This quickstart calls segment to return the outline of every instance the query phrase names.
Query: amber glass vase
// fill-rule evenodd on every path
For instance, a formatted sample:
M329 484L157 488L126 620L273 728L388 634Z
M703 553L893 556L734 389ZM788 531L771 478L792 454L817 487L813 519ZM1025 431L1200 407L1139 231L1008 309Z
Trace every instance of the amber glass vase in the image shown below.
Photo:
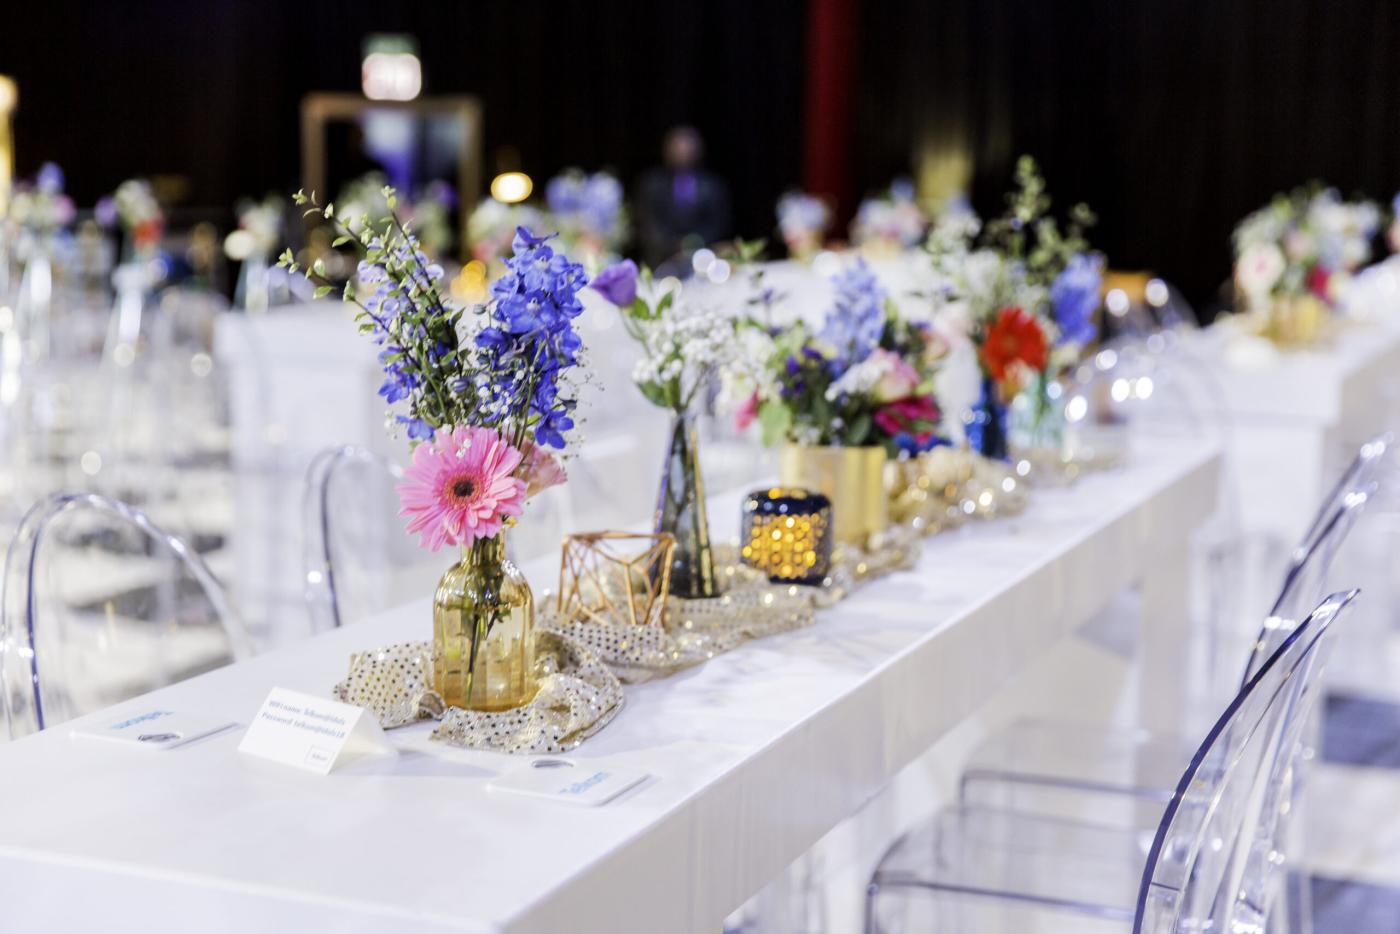
M462 560L447 571L440 581L434 599L433 667L436 690L448 705L470 710L499 711L522 706L533 698L538 688L534 672L534 597L522 572L506 557L505 532L493 538L478 541L464 549Z

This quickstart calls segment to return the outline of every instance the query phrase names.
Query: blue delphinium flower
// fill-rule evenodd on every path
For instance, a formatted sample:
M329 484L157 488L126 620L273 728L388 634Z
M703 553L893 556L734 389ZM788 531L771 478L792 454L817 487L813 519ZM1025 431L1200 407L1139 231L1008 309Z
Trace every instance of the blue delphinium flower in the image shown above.
M399 415L395 417L398 423L406 426L408 437L413 440L418 441L433 440L435 433L434 429L424 420L414 417Z
M623 198L623 189L617 179L607 173L599 172L589 177L583 188L582 211L586 218L590 229L599 233L605 233L612 230L617 221L622 208Z
M887 294L863 259L832 278L837 293L834 305L827 314L819 334L820 338L834 347L836 355L832 361L832 370L837 375L866 358L878 345L884 326L884 300Z
M581 265L554 251L547 242L555 235L538 236L521 226L513 242L514 255L506 261L506 272L492 285L494 304L490 311L491 323L477 334L476 343L484 373L483 387L498 420L533 421L535 441L557 449L564 446L563 433L573 427L571 415L576 401L561 394L560 376L576 363L582 343L572 324L583 308L577 294L589 281Z
M404 349L396 346L390 346L380 353L380 360L387 377L378 392L390 404L410 398L413 390L422 383L419 377L404 367Z
M545 199L548 210L555 215L574 213L578 210L582 200L580 176L572 173L566 173L551 178L545 188Z
M576 218L583 228L601 236L613 230L622 209L623 191L618 180L604 171L588 175L573 170L552 178L546 186L545 198L549 211L557 217Z
M1101 258L1081 253L1073 256L1051 285L1050 296L1055 320L1060 332L1059 342L1086 345L1095 339L1097 330L1094 314L1099 306L1103 279Z

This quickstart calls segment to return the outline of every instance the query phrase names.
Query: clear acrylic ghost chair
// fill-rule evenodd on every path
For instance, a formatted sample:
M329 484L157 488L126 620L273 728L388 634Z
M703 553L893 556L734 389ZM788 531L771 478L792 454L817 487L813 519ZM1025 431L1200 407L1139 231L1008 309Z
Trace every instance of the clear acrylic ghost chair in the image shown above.
M450 552L434 554L421 548L418 537L406 533L395 486L404 478L401 466L362 447L345 445L324 450L313 459L306 478L303 500L305 595L315 630L349 625L396 606L430 597L454 558ZM547 490L530 500L525 520L507 536L515 562L528 562L558 550L567 505L562 496L567 486Z
M1186 354L1164 350L1164 337L1152 335L1144 340L1118 339L1108 343L1067 371L1063 379L1049 388L1063 416L1064 454L1082 463L1110 463L1123 455L1135 441L1186 438L1224 443L1229 436L1229 418L1214 387L1213 373L1199 373L1199 362Z
M163 531L142 512L122 502L93 494L61 493L40 501L26 514L6 554L0 612L0 670L7 727L13 738L251 655L248 638L209 568L186 542Z
M1138 729L1114 729L1025 718L996 733L972 752L961 778L962 802L1052 812L1068 803L1072 808L1080 796L1122 795L1153 803L1167 800L1179 772L1188 759L1195 740ZM1336 554L1374 500L1382 482L1389 486L1388 437L1381 436L1364 445L1327 498L1291 558L1279 593L1247 653L1240 684L1246 684L1327 590L1327 578ZM1135 822L1143 809L1123 806L1127 821Z
M1150 451L1152 445L1191 443L1218 444L1227 456L1231 449L1232 421L1215 373L1182 348L1153 352L1149 345L1161 335L1153 335L1144 343L1112 342L1070 371L1059 386L1065 421L1064 454L1081 463L1111 464L1135 449ZM1192 692L1198 695L1220 690L1234 678L1233 662L1227 677L1216 662L1221 633L1233 633L1241 642L1248 634L1248 625L1263 615L1267 602L1252 603L1240 590L1251 596L1261 592L1257 587L1239 588L1239 582L1269 581L1262 592L1271 597L1276 568L1280 570L1287 552L1286 544L1268 535L1248 534L1241 520L1239 498L1229 486L1236 474L1224 470L1218 510L1198 533L1191 552L1194 585L1191 595L1193 617L1205 623L1202 637L1207 663L1192 675L1210 687Z
M871 934L946 932L953 934L1036 934L1047 931L1152 934L1276 930L1282 916L1286 863L1278 852L1290 804L1291 776L1304 724L1318 693L1320 671L1329 650L1334 626L1355 596L1354 592L1329 596L1281 645L1227 706L1186 765L1152 835L1082 821L963 806L944 811L898 840L883 856L867 890L866 930Z
M306 477L303 502L305 596L316 630L353 624L397 604L430 594L451 558L430 555L419 548L416 540L407 534L398 513L395 485L404 478L401 466L363 448L347 445L324 450L313 459Z
M1144 344L1152 337L1161 337L1152 344L1160 350L1174 339L1176 331L1197 328L1197 320L1194 312L1179 291L1160 278L1141 276L1134 283L1126 279L1121 280L1126 287L1115 287L1108 290L1105 296L1103 320L1101 330L1117 342L1129 341Z

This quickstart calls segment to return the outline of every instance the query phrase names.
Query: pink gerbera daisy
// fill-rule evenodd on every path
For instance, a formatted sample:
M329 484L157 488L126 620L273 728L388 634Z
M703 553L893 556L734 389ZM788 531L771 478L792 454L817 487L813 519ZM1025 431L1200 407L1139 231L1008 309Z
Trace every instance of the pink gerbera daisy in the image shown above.
M498 432L488 428L462 427L439 431L435 440L417 446L403 482L397 486L401 504L400 516L408 519L407 531L421 534L422 546L436 552L445 544L467 546L500 533L506 518L522 514L527 484L513 475L522 462L521 452L506 442Z

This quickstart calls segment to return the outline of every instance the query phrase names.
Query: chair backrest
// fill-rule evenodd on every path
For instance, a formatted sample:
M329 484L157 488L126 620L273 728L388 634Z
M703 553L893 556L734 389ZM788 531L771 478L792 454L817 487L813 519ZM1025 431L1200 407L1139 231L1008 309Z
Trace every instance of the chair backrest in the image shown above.
M0 610L0 685L10 737L30 732L250 655L251 646L239 619L230 608L220 585L201 557L182 540L163 531L143 513L125 503L94 494L59 493L40 501L24 516L6 554Z
M1376 436L1363 444L1320 506L1291 560L1291 567L1296 567L1311 549L1335 514L1345 508L1349 497L1358 491L1370 494L1380 486L1390 445L1394 442L1391 434L1387 432Z
M1155 335L1145 343L1124 339L1111 341L1071 370L1058 389L1071 447L1127 447L1131 437L1187 437L1228 442L1230 419L1213 372L1181 349L1167 346L1165 339Z
M1353 591L1329 596L1287 638L1232 701L1196 751L1164 813L1152 845L1140 889L1133 934L1178 934L1203 931L1265 930L1283 878L1277 857L1292 768L1308 713L1319 691L1319 673L1330 649L1335 621L1346 611L1357 593Z
M1389 435L1381 435L1363 445L1336 485L1325 499L1300 543L1290 557L1282 588L1251 649L1241 683L1245 685L1326 593L1327 578L1334 558L1366 508L1376 499L1381 483L1390 441Z
M399 516L395 485L404 477L401 466L364 448L346 445L324 450L314 458L307 473L303 501L305 596L316 630L356 623L399 602L431 594L435 583L451 562L451 557L424 552L406 531Z

